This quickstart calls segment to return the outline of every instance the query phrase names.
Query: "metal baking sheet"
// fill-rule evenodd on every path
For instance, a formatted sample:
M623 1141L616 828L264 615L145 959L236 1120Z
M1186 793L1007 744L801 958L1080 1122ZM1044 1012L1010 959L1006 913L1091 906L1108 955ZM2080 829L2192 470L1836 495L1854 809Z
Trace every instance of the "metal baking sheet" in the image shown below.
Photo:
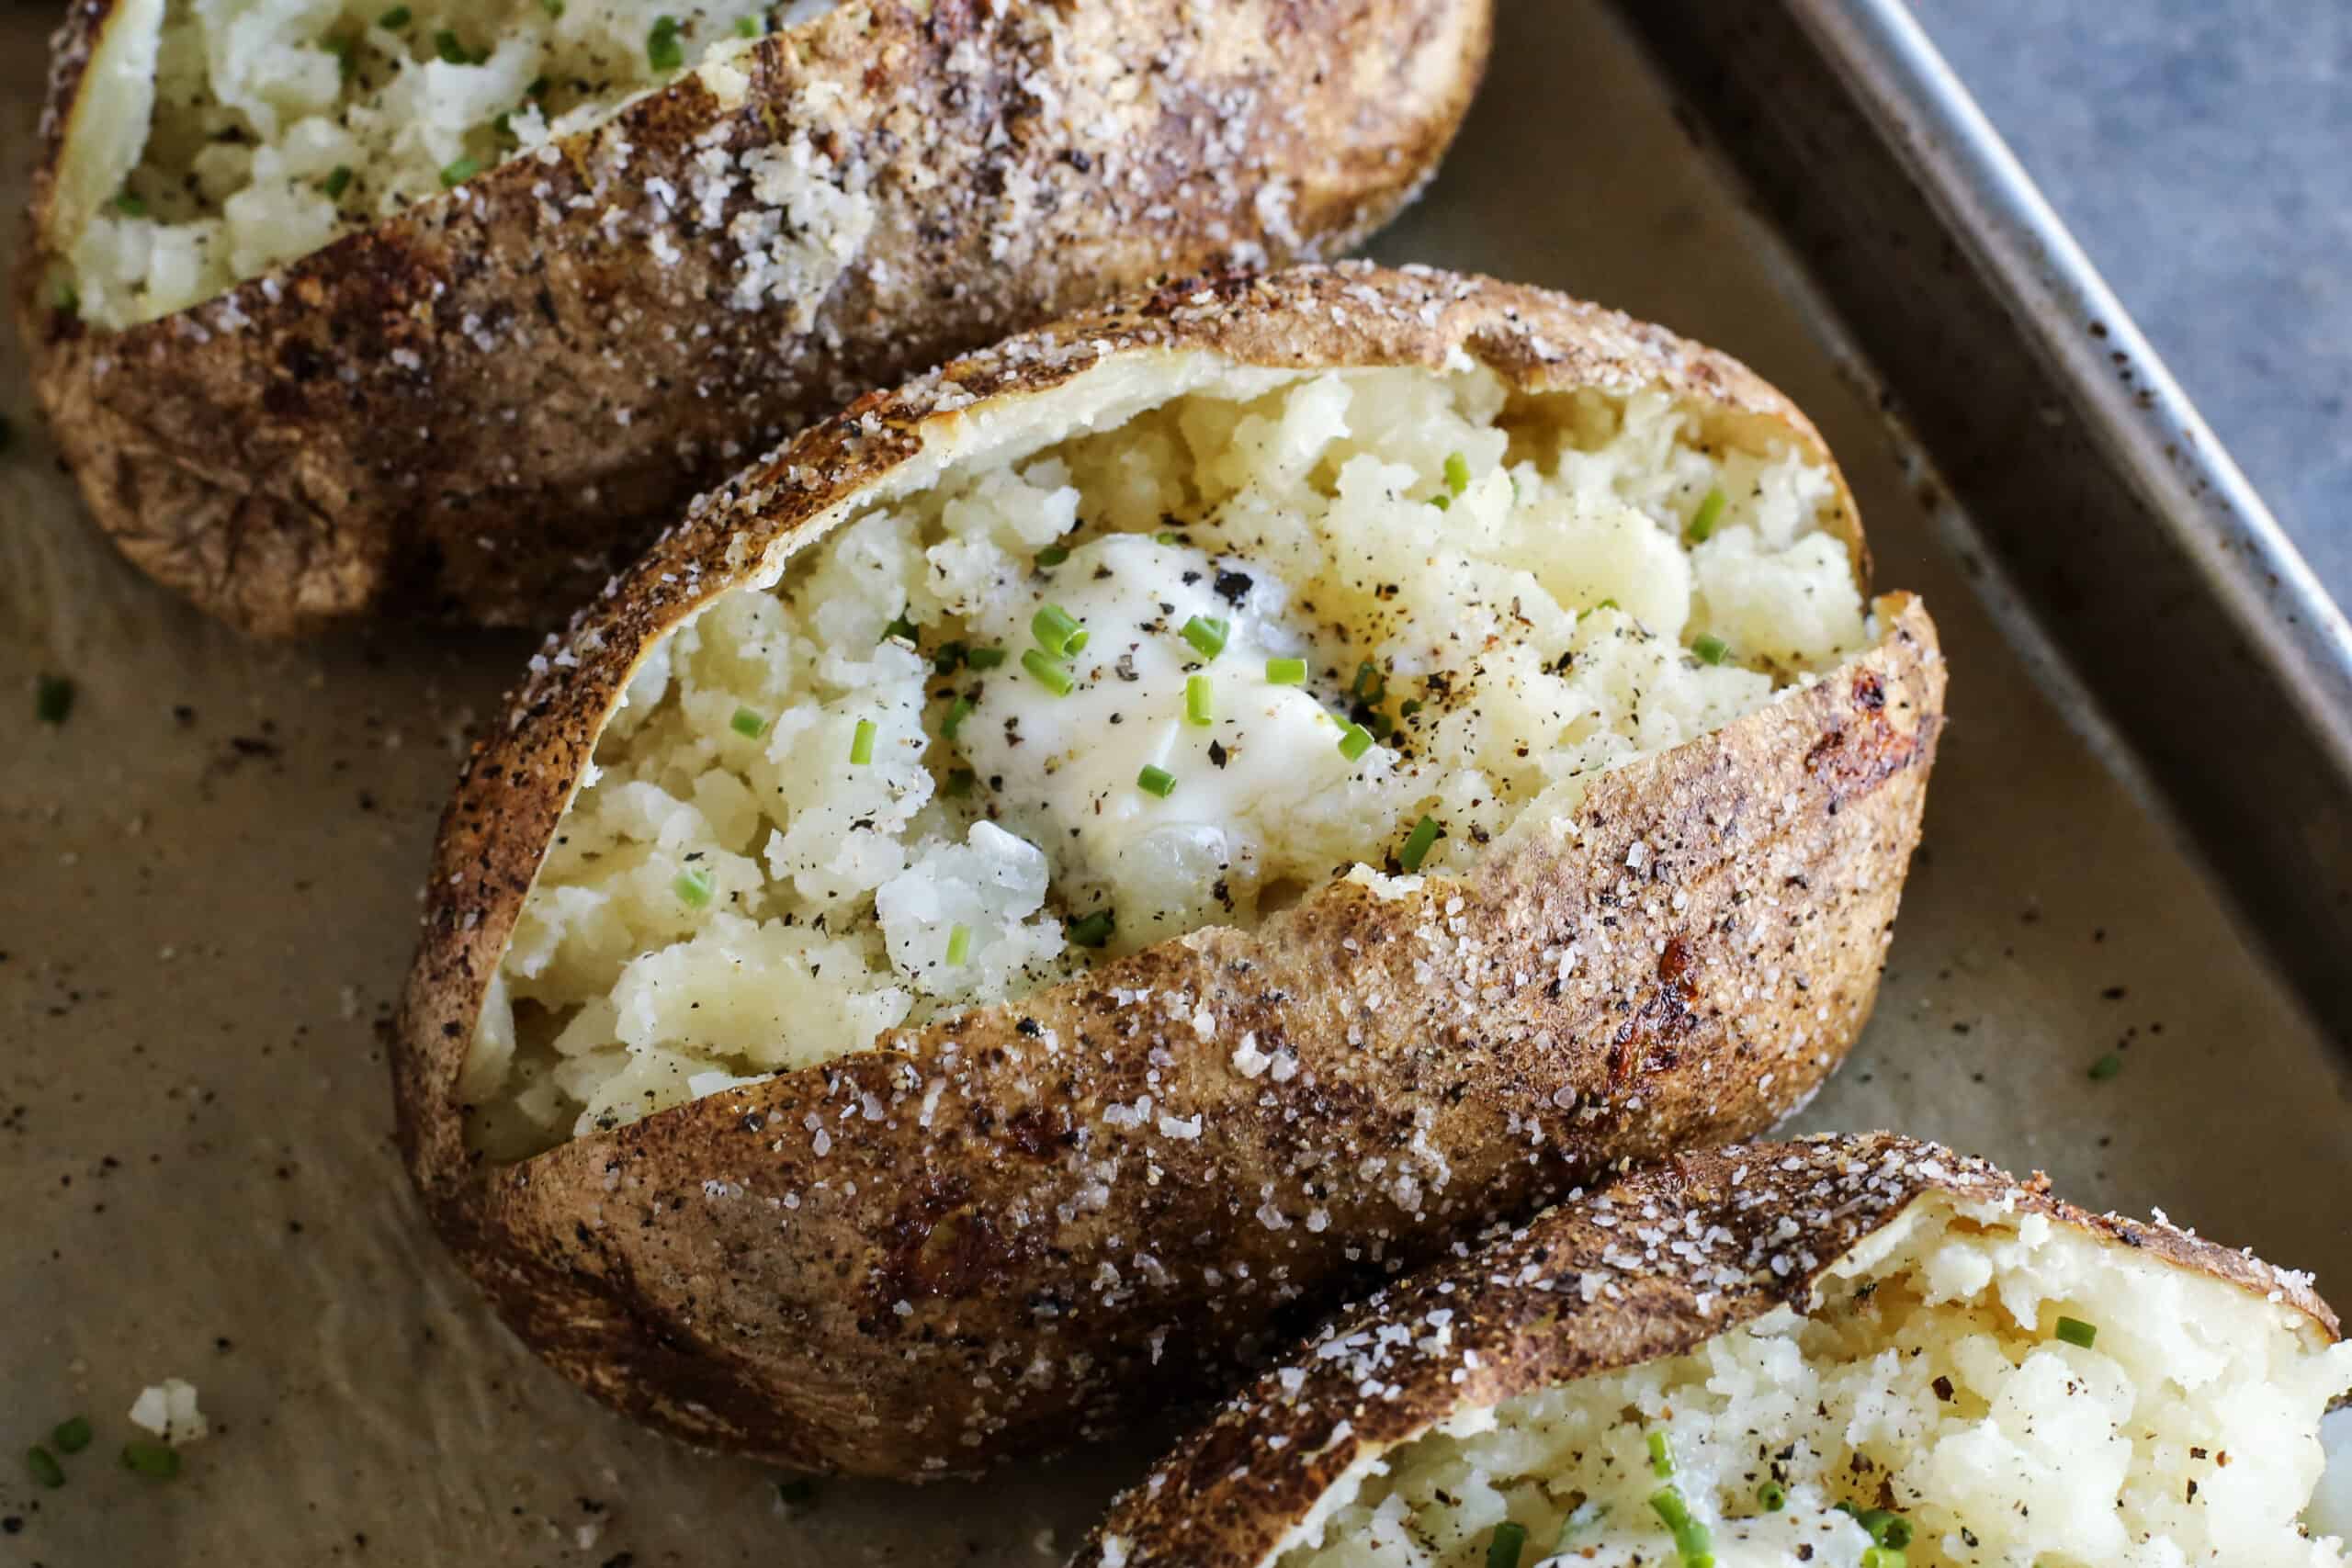
M426 846L467 726L492 713L526 648L508 637L378 633L297 649L249 648L198 621L96 540L34 420L17 346L0 352L0 405L17 432L0 464L0 1450L86 1412L102 1435L43 1493L0 1461L0 1565L1055 1563L1164 1435L928 1490L826 1482L805 1508L779 1504L772 1474L628 1428L566 1386L497 1327L426 1232L393 1150L378 1030L409 955ZM2352 1292L2352 1087L2336 1047L2344 1019L2290 939L2310 885L2263 897L2280 837L2265 838L2213 802L2275 780L2311 834L2306 871L2332 866L2324 833L2346 800L2341 766L2325 765L2324 644L2246 635L2275 599L2198 569L2101 588L2169 596L2161 651L2133 645L2150 691L2119 702L2106 610L2066 590L2060 524L2094 517L2103 568L2132 554L2109 514L2064 510L2125 485L2163 550L2195 566L2222 535L2120 459L2111 398L2036 342L2031 315L1992 295L1905 340L1883 295L1942 308L1987 275L1966 253L1998 248L1983 221L1916 254L1874 291L1810 197L1835 200L1868 187L1852 170L1876 170L1883 221L1949 223L1921 199L1901 126L1855 110L1855 62L1887 64L1890 39L1838 32L1887 4L1736 7L1779 50L1725 63L1741 29L1672 28L1713 6L1510 2L1483 99L1442 177L1376 251L1558 286L1669 323L1748 358L1810 410L1839 452L1862 502L1882 581L1924 591L1952 660L1951 719L1878 1015L1807 1127L1896 1127L2045 1168L2087 1203L2171 1213ZM198 1385L214 1430L181 1477L143 1481L109 1458L138 1388L170 1375ZM50 7L0 12L3 207L18 210ZM1724 143L1737 170L1678 110L1672 81L1709 116L1774 107L1774 136L1820 135L1847 157L1814 193L1758 152L1761 118ZM1966 386L1939 389L1939 355L2000 363L2041 388L2025 432L2065 428L2067 440L2030 441L2012 422L1951 419ZM2225 667L2294 744L2245 756L2222 715L2182 705ZM77 683L62 728L36 724L40 672ZM1927 137L1953 111L1878 77ZM2184 772L2162 718L2214 753ZM1890 400L1912 412L1917 441L1889 433Z

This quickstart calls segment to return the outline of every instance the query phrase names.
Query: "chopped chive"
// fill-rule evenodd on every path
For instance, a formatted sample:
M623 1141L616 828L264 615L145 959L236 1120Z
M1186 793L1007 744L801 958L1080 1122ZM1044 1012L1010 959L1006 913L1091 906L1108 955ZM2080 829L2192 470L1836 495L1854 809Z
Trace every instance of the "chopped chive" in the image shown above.
M1430 496L1428 504L1441 511L1450 511L1452 498L1448 493L1442 492Z
M2057 1321L2055 1328L2056 1337L2066 1343L2086 1348L2094 1345L2098 1333L2098 1326L2085 1321L2062 1315Z
M69 282L60 282L55 292L55 309L71 317L77 317L79 313L80 300L77 289Z
M550 18L560 19L565 15L566 0L541 0L542 8Z
M1527 1535L1525 1529L1518 1523L1507 1520L1497 1525L1490 1540L1486 1556L1486 1568L1519 1568Z
M1149 794L1161 798L1167 798L1176 786L1177 780L1172 773L1155 765L1145 765L1138 773L1136 782L1139 788Z
M1909 1521L1890 1510L1880 1508L1855 1509L1849 1506L1846 1509L1870 1535L1874 1543L1900 1550L1908 1545L1912 1537L1912 1527Z
M1417 872L1442 834L1441 826L1431 818L1424 814L1413 829L1399 853L1399 863L1407 873ZM1659 1473L1670 1473L1670 1459L1668 1459L1669 1469ZM1654 1447L1654 1467L1657 1450Z
M876 730L876 721L861 718L856 723L848 759L853 765L866 765L872 761Z
M1646 1446L1653 1472L1660 1478L1672 1477L1675 1469L1668 1440L1665 1432L1654 1430L1646 1435ZM1428 824L1430 819L1424 816L1421 822Z
M75 685L69 677L43 674L38 678L36 691L36 717L40 722L62 726L70 715L76 694Z
M1452 496L1459 497L1466 491L1471 476L1464 454L1454 452L1447 455L1443 461L1442 473L1447 490Z
M1605 597L1595 605L1595 611L1607 610L1618 610L1622 607L1614 597Z
M949 965L961 966L968 960L971 934L968 926L958 922L951 927L945 951L945 961Z
M648 34L647 54L650 66L656 71L672 71L683 66L684 59L684 48L679 39L680 26L675 17L665 14L657 17Z
M1206 661L1214 661L1226 646L1229 634L1229 622L1224 618L1193 615L1181 629L1181 637Z
M1369 660L1361 662L1351 688L1352 695L1359 701L1377 705L1385 694L1385 683L1379 669Z
M442 169L439 175L440 183L446 187L454 187L473 177L481 172L481 162L469 155L458 159Z
M126 190L118 194L114 199L113 205L117 210L125 216L136 219L148 216L149 209L145 201L130 191Z
M959 798L970 795L977 776L972 770L964 768L950 769L944 786L944 793L950 797Z
M454 29L444 28L436 31L433 39L437 58L444 62L458 65L472 64L472 57Z
M738 19L736 29L738 36L747 39L755 39L763 36L764 30L763 18L756 16L745 16Z
M944 676L952 674L964 662L967 651L967 645L959 640L952 640L941 645L934 654L933 660L935 673Z
M1185 691L1185 711L1187 721L1195 726L1206 727L1214 723L1214 694L1212 679L1204 674L1193 674L1187 678Z
M1786 1488L1779 1482L1768 1479L1758 1486L1756 1495L1759 1505L1767 1513L1775 1513L1784 1510L1787 1501Z
M1879 1546L1872 1546L1865 1550L1860 1561L1860 1568L1907 1568L1907 1558L1903 1551Z
M813 1505L818 1494L817 1483L812 1477L800 1476L778 1481L776 1488L779 1502L791 1506L803 1507Z
M152 1478L168 1479L177 1475L181 1465L180 1455L176 1450L160 1442L148 1439L134 1439L126 1443L120 1454L124 1467Z
M337 165L321 183L320 189L332 199L340 198L351 183L353 171L350 165Z
M1686 530L1686 537L1693 544L1706 541L1717 526L1727 503L1727 497L1719 486L1710 490L1694 513Z
M975 705L968 697L959 694L954 698L942 724L942 733L944 738L952 739L956 738L961 723L974 709Z
M1077 682L1070 671L1056 661L1042 649L1034 648L1024 651L1022 657L1023 667L1057 696L1066 696L1075 689Z
M86 1417L77 1416L62 1422L52 1430L51 1440L59 1450L69 1455L80 1452L88 1447L94 1437L92 1425Z
M2094 1081L2104 1081L2114 1077L2121 1072L2124 1064L2120 1055L2115 1053L2108 1053L2094 1062L2087 1072L2088 1077Z
M1694 638L1691 645L1691 652L1702 662L1711 666L1722 665L1728 652L1728 646L1723 638L1703 632Z
M1366 709L1362 723L1377 739L1385 740L1394 730L1395 723L1383 712L1376 709Z
M1091 948L1099 948L1104 946L1113 931L1114 923L1113 914L1107 910L1099 910L1066 925L1067 939L1075 945Z
M916 627L902 613L887 625L877 641L902 640L911 645L919 644L919 637Z
M357 69L356 42L348 39L334 38L325 40L323 48L336 59L339 76L346 82L356 76Z
M397 30L409 25L413 17L412 8L404 5L393 7L381 14L378 19L378 25L388 30Z
M1685 1568L1712 1568L1712 1532L1703 1522L1692 1517L1681 1495L1676 1487L1668 1485L1653 1494L1648 1501L1673 1536L1678 1553Z
M1154 534L1153 537L1156 543L1165 546L1177 546L1183 542L1181 535L1171 530L1162 530Z
M1048 604L1036 612L1032 621L1033 636L1040 648L1056 659L1071 659L1085 648L1089 635L1080 623L1059 605Z
M1408 718L1420 711L1425 706L1421 699L1408 699L1400 705L1399 713L1401 716Z
M1035 564L1041 568L1051 568L1061 564L1068 560L1070 551L1066 547L1057 544L1039 550L1035 557Z
M57 1459L46 1448L36 1445L26 1450L26 1468L39 1484L50 1488L62 1487L65 1483L65 1474Z
M1374 743L1374 737L1363 725L1350 724L1343 730L1337 748L1345 760L1353 761L1362 758Z
M712 899L713 883L709 870L700 867L688 867L673 880L673 890L682 902L691 908L699 908L707 907Z
M1267 660L1265 666L1265 678L1269 683L1280 685L1298 685L1304 683L1307 671L1306 661L1302 658L1273 658Z
M756 738L765 731L767 721L764 716L750 707L739 705L729 719L729 728L738 734L749 738Z
M1001 666L1007 660L1008 650L1001 647L981 647L970 649L965 656L965 662L973 670L987 670Z
M532 100L539 100L544 98L552 86L551 78L543 74L535 78L526 87L525 91L526 97Z

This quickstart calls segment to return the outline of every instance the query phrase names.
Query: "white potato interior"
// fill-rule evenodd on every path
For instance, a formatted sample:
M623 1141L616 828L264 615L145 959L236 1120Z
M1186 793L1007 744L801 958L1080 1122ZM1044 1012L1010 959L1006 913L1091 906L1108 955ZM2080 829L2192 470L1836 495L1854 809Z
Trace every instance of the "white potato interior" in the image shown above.
M2352 1385L2352 1344L2315 1349L2308 1322L2291 1308L2034 1215L1955 1209L1937 1199L1834 1269L1823 1303L1806 1316L1784 1308L1676 1359L1537 1391L1462 1416L1391 1453L1344 1496L1329 1498L1319 1530L1279 1557L1281 1568L1431 1568L1482 1564L1506 1520L1526 1530L1520 1563L1676 1564L1685 1560L1651 1499L1669 1484L1710 1534L1719 1568L1765 1564L1857 1568L1875 1543L1861 1519L1836 1506L1893 1511L1912 1537L1875 1562L2041 1568L2323 1568L2345 1562L2343 1544L2298 1522L2323 1472L2319 1421L2330 1399ZM1674 1473L1657 1475L1648 1444L1663 1437ZM1785 1505L1768 1512L1760 1489L1784 1488ZM1624 1214L1630 1247L1644 1234L1642 1216ZM2093 1330L2062 1337L2062 1318Z
M481 170L593 124L634 93L745 45L747 33L794 23L829 8L832 0L123 0L108 22L71 122L51 236L68 264L62 280L86 321L115 329L170 313L321 247L338 235L444 191Z
M1333 877L1463 872L1498 834L1569 813L1595 774L1713 730L1860 646L1869 632L1826 469L1760 430L1713 429L1659 395L1512 400L1492 372L1252 373L1237 384L1150 400L1090 434L1077 416L1020 453L957 463L920 492L855 518L793 560L777 587L726 594L643 664L524 908L462 1085L490 1145L528 1149L769 1072L823 1061L945 1008L1000 999L1205 923L1248 924ZM1047 659L1033 623L1050 605L1084 624L1089 641L1065 661ZM1001 663L959 662L955 649L997 650ZM1188 641L1216 621L1222 649ZM1204 682L1207 724L1187 709Z

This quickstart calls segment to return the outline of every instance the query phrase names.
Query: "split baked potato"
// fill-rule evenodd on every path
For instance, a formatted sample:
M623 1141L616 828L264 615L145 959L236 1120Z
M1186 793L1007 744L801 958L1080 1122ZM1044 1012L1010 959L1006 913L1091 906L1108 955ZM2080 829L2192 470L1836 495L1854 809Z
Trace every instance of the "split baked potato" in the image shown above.
M1803 414L1739 364L1667 333L1557 296L1478 278L1355 266L1195 281L1020 337L830 420L708 498L538 657L508 716L473 755L443 826L395 1052L401 1127L413 1176L440 1227L519 1334L603 1399L696 1442L821 1470L934 1475L1094 1435L1174 1390L1199 1391L1358 1290L1625 1162L1754 1134L1807 1099L1845 1054L1871 1003L1941 722L1944 672L1926 609L1908 595L1864 599L1860 525L1838 471Z
M2301 1519L2322 1473L2321 1414L2352 1385L2352 1350L2307 1280L2169 1226L2086 1213L1976 1160L1879 1134L1691 1153L1561 1207L1340 1317L1234 1401L1121 1500L1074 1562L1081 1568L1528 1568L1539 1563L1951 1568L1962 1566L2338 1568L2345 1543Z
M1338 254L1388 218L1429 176L1465 109L1487 46L1490 0L1087 0L1056 5L925 0L74 0L57 41L17 299L40 399L98 522L142 569L249 632L288 635L383 611L552 626L707 486L849 397L1170 271Z

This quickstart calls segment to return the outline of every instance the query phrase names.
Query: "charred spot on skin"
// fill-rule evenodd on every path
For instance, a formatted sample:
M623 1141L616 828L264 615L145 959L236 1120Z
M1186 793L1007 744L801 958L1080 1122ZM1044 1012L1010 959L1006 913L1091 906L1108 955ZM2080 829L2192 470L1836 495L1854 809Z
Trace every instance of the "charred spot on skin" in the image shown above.
M1846 799L1865 793L1919 759L1932 740L1933 720L1924 717L1916 733L1905 735L1887 716L1887 698L1883 680L1873 671L1864 671L1855 677L1850 694L1855 711L1852 722L1837 724L1807 750L1804 761L1807 772L1822 782L1830 795L1832 811Z

